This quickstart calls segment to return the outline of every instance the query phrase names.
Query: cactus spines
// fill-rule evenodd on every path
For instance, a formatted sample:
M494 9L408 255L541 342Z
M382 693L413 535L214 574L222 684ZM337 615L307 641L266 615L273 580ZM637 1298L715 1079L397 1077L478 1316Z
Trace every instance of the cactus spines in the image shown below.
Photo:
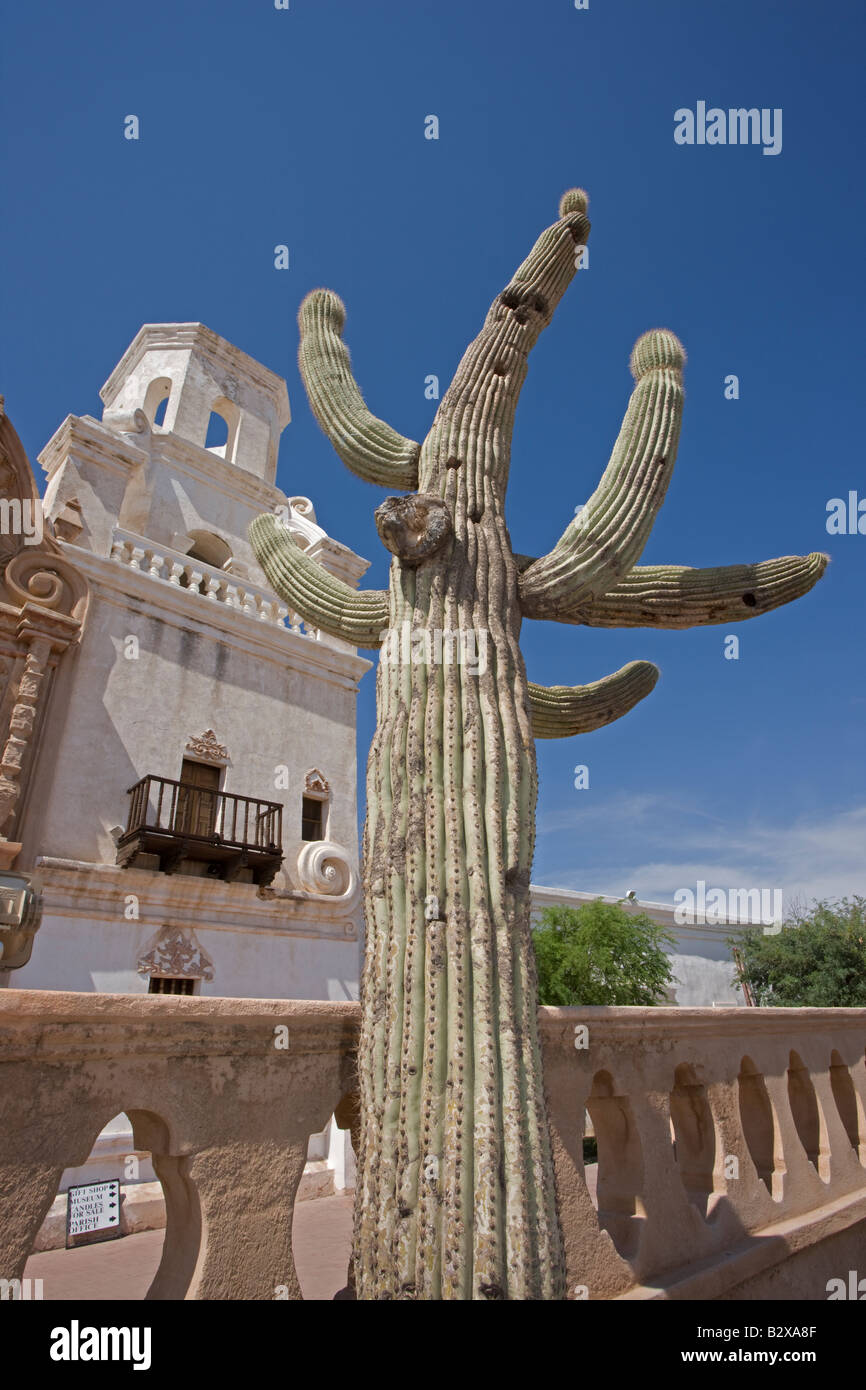
M549 554L534 562L520 577L520 599L523 616L556 619L561 607L578 603L584 596L606 590L631 569L643 550L666 493L676 455L683 404L682 371L685 353L673 334L657 330L638 339L630 360L636 383L611 459L593 495Z
M559 203L559 217L564 218L571 212L576 211L582 213L586 213L589 201L587 193L582 188L573 188L565 192L562 196Z
M790 556L757 563L699 569L681 566L636 566L610 591L563 608L557 615L557 621L597 627L651 627L677 629L747 620L805 595L823 575L830 558L824 553L814 552L806 556Z
M633 661L609 676L590 684L574 687L545 687L528 682L529 699L533 732L536 738L560 738L593 731L623 716L653 690L659 675L658 667L646 661Z
M404 437L369 412L352 374L349 353L341 338L346 316L344 305L337 295L327 290L315 290L306 296L299 310L300 335L299 365L310 403L317 420L343 462L361 478L382 486L412 488L417 485L418 444Z
M381 660L377 678L377 728L369 755L363 857L367 933L358 1064L361 1112L354 1245L356 1288L360 1299L557 1299L565 1297L565 1272L541 1071L529 897L537 785L534 740L593 729L625 713L655 685L656 667L639 661L589 686L544 688L528 683L518 641L523 616L605 625L679 626L747 617L805 592L824 571L820 556L714 571L635 567L667 488L680 430L684 352L674 335L658 329L638 340L631 359L636 383L610 463L593 497L550 554L540 559L513 555L504 515L514 414L531 350L575 272L575 248L589 236L586 194L570 189L559 213L491 306L479 335L467 349L420 450L369 414L353 381L341 337L344 313L338 297L318 290L302 305L300 364L313 409L344 463L369 480L418 490L414 499L389 499L377 520L393 557L388 594L360 595L318 569L286 533L261 517L251 528L251 540L272 585L301 616L352 643L373 637L376 623L393 630L486 634L486 663Z
M388 623L388 594L384 591L358 591L326 570L302 550L288 530L280 525L275 515L266 513L254 519L249 528L250 540L265 574L276 592L284 596L293 594L292 607L310 624L359 647L379 648Z

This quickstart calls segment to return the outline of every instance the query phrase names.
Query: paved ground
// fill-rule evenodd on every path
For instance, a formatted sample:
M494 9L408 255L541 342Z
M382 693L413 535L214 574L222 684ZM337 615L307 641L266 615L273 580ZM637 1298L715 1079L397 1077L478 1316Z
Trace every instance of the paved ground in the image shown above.
M72 1250L54 1250L32 1255L26 1264L25 1277L42 1279L44 1300L142 1300L161 1260L164 1231L150 1231ZM293 1246L296 1267L304 1298L310 1300L330 1300L345 1286L351 1240L352 1196L337 1196L299 1202L294 1209Z

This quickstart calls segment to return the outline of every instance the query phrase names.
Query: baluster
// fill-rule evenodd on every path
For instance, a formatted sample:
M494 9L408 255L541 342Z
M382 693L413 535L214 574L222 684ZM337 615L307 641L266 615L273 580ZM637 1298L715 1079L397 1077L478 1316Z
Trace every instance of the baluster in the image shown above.
M178 561L172 561L169 576L169 583L179 587L181 579L185 572L185 565Z
M219 596L219 591L223 582L220 578L211 576L203 576L205 585L205 597L209 600L217 602L220 601Z
M162 571L165 560L165 557L154 552L150 552L150 557L148 573L153 577L158 578L162 577Z
M145 561L146 553L144 549L131 544L130 543L128 564L133 570L140 571L142 563Z

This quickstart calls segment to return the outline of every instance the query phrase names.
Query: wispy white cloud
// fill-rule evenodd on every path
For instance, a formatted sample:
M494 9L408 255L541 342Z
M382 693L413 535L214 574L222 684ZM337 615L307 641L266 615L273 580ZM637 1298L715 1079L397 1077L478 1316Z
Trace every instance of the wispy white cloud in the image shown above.
M534 880L554 886L613 893L634 889L640 898L670 901L675 891L703 879L709 887L781 887L787 902L796 897L808 899L866 894L866 805L808 820L801 818L791 823L759 821L729 823L712 816L712 825L698 822L691 807L682 814L664 797L633 798L638 803L631 818L627 809L630 798L621 797L591 811L575 808L550 818L558 823L553 827L544 816L539 827L540 838L553 829L576 829L590 824L597 830L612 824L628 825L628 841L640 845L635 851L618 836L601 857L596 854L590 876L579 865L563 863L560 850L554 863L538 866Z

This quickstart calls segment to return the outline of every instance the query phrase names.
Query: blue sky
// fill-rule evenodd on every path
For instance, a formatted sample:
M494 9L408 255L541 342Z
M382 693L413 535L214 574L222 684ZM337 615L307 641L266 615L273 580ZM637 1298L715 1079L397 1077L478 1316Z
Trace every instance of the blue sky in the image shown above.
M854 0L728 0L594 0L581 12L569 0L295 1L283 12L269 0L165 0L125 7L114 2L11 7L4 21L4 239L2 391L32 461L66 414L102 413L97 391L143 321L199 320L287 378L295 418L283 436L278 481L286 491L312 496L321 525L373 561L365 582L383 587L388 565L372 519L382 493L349 475L313 422L296 369L296 306L310 288L327 284L345 299L355 372L372 409L410 437L423 438L436 406L423 395L429 372L445 386L488 306L556 210L560 192L578 183L590 192L590 258L534 352L515 431L508 515L515 550L543 554L593 489L615 439L629 393L628 352L642 330L668 326L688 350L686 411L676 471L642 563L724 564L825 549L833 558L826 578L800 603L730 629L740 637L739 661L723 659L725 627L654 633L524 624L523 645L531 678L547 684L589 682L639 656L662 668L656 691L624 720L585 738L541 744L537 882L662 899L702 878L714 886L782 886L788 895L866 892L866 649L863 618L866 536L826 534L827 499L866 489L862 431L862 64L866 10ZM783 109L782 153L767 157L759 147L675 145L674 110L707 106ZM358 714L361 766L374 722L374 673L365 677ZM140 141L122 138L126 114L140 116ZM275 271L273 247L290 246L290 270ZM575 764L589 765L590 789L573 789ZM439 141L424 140L426 115L439 116ZM728 373L740 377L740 400L723 397Z

